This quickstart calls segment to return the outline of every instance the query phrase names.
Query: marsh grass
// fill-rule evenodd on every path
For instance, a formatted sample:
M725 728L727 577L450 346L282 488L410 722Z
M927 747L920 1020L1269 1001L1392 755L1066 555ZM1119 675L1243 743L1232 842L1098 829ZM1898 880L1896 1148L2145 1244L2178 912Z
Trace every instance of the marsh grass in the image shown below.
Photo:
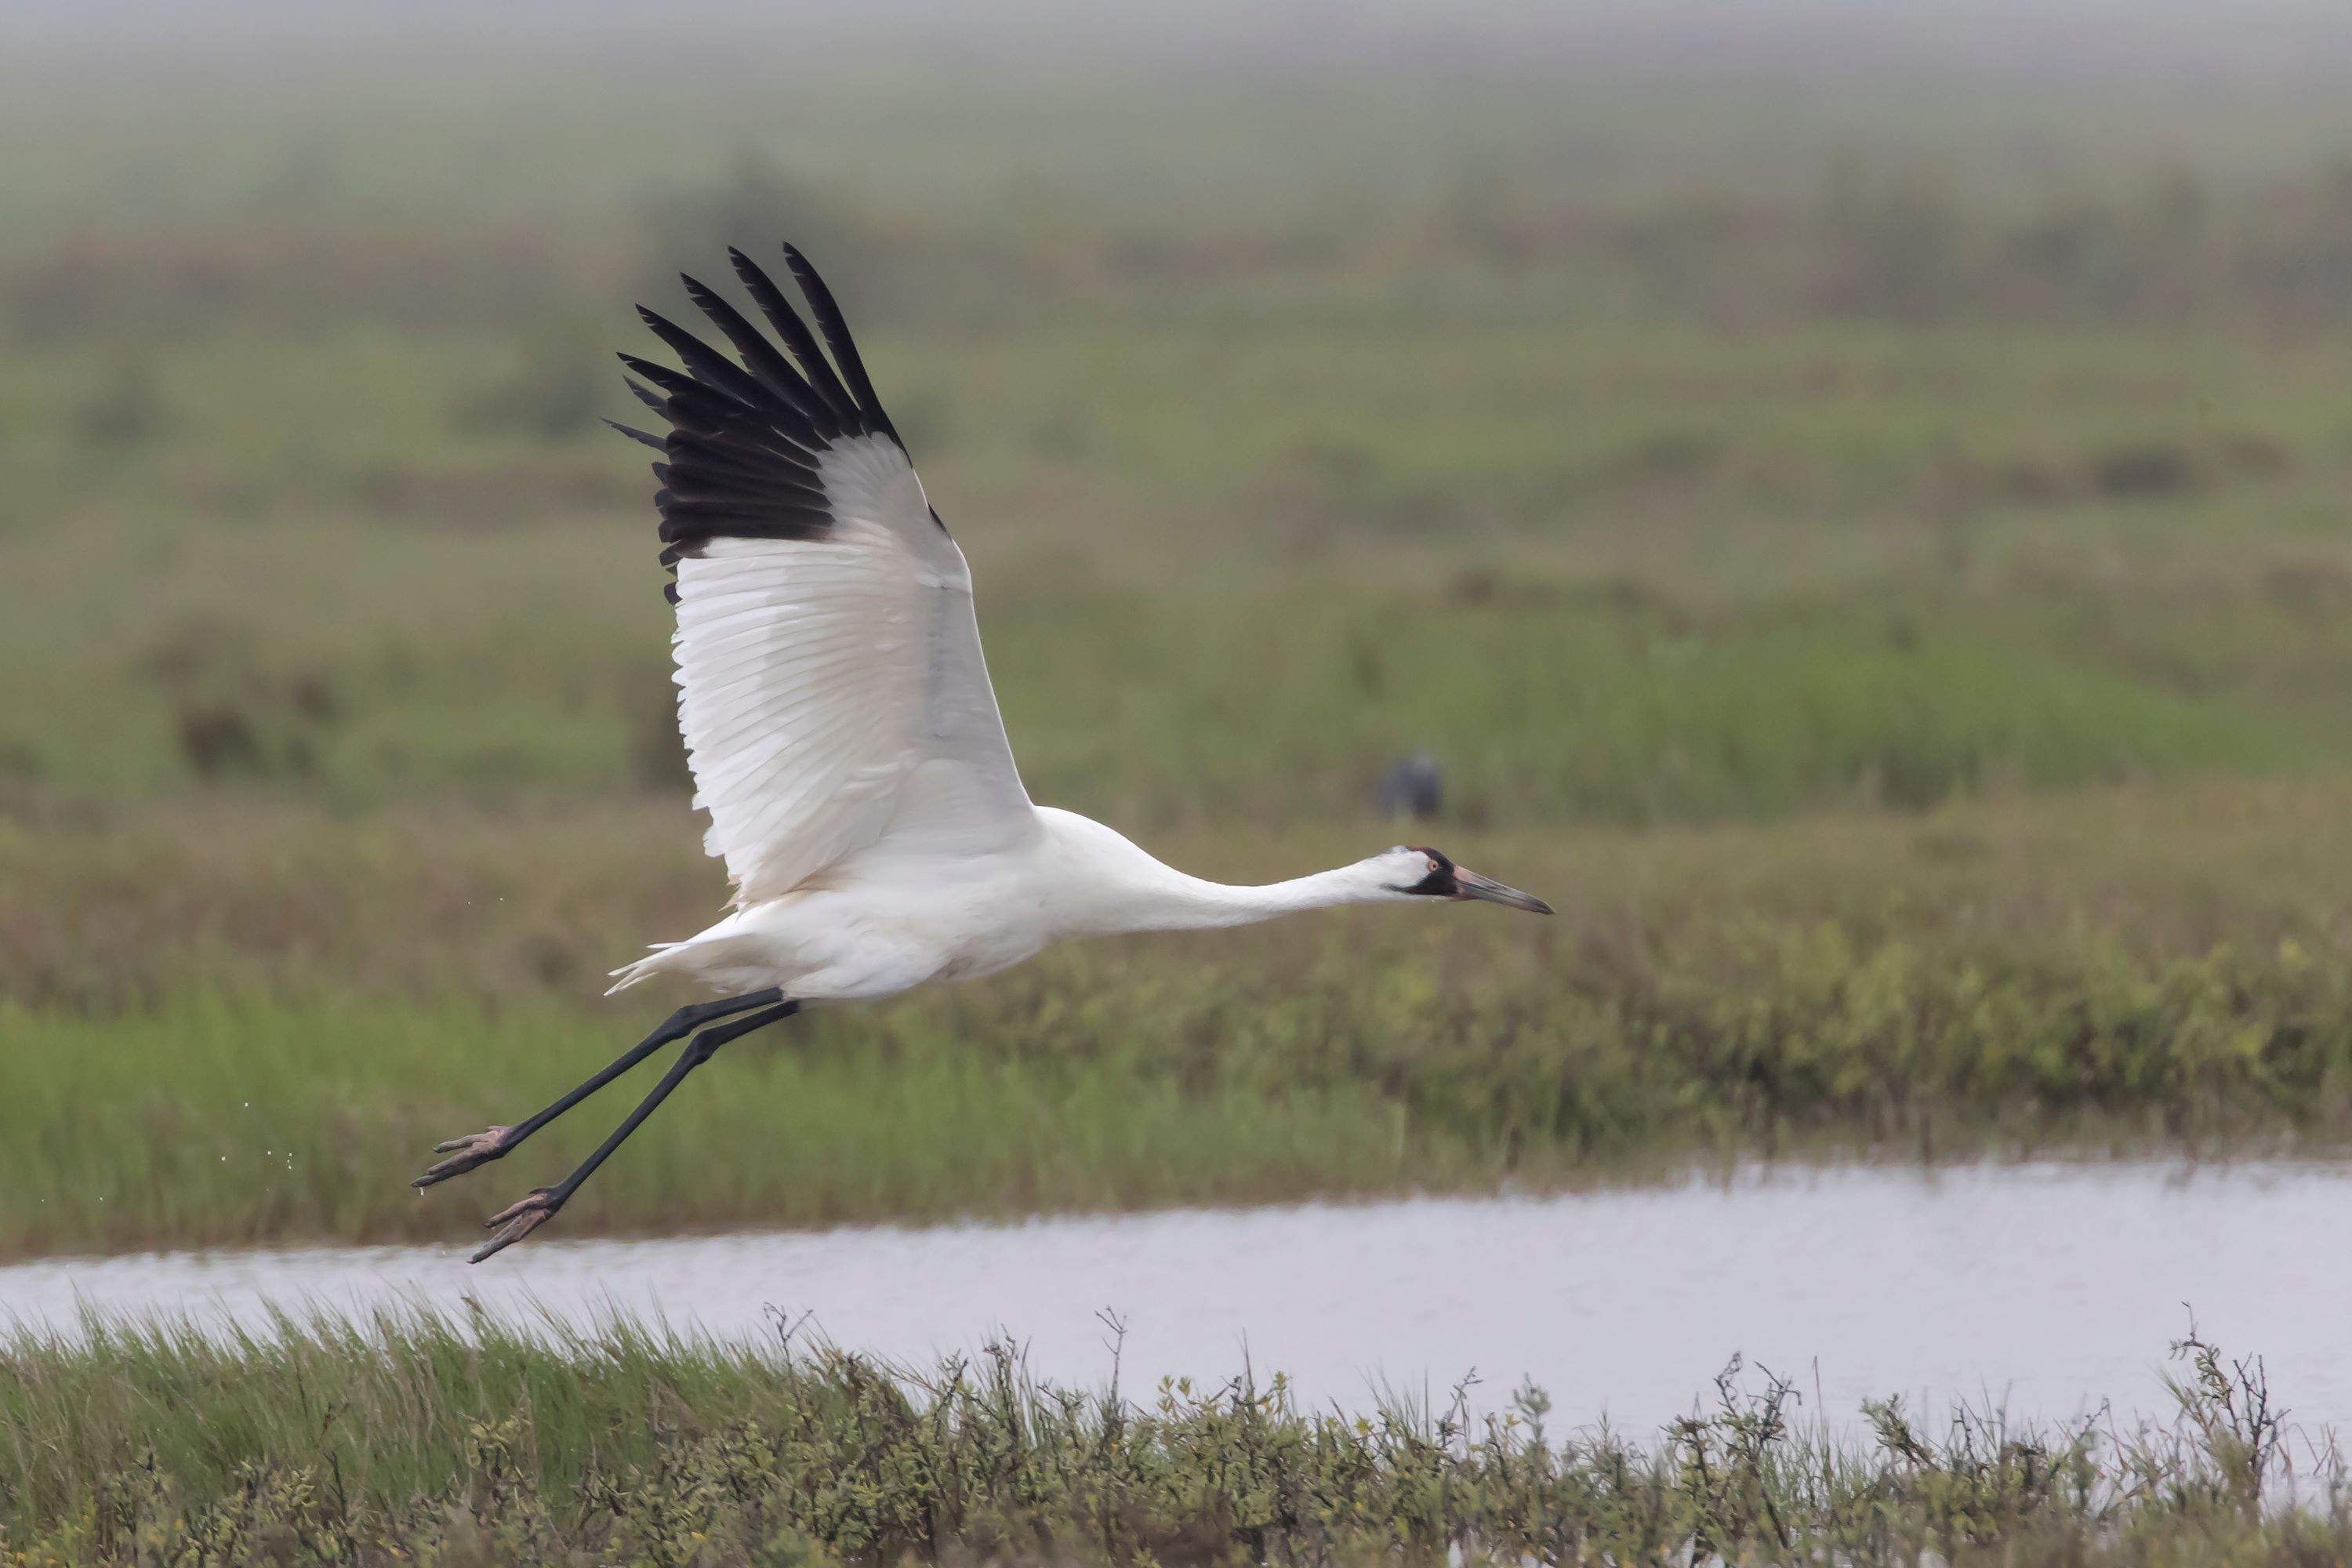
M1932 1423L1897 1400L1870 1403L1843 1435L1806 1411L1790 1383L1732 1360L1708 1401L1654 1436L1557 1427L1541 1391L1523 1387L1496 1413L1475 1415L1462 1387L1445 1401L1351 1412L1302 1410L1284 1380L1168 1381L1152 1390L1058 1388L1035 1382L1011 1343L929 1369L894 1368L780 1332L768 1345L719 1343L625 1320L588 1331L387 1310L362 1320L281 1314L267 1328L213 1338L184 1324L87 1319L73 1334L0 1340L0 1561L15 1564L293 1562L1364 1563L1730 1561L2085 1563L2328 1561L2352 1548L2352 1503L2331 1441L2288 1429L2255 1362L2232 1362L2194 1334L2179 1345L2174 1418L2128 1426L2103 1417L2042 1429L1967 1407Z
M1356 809L1399 751L1433 748L1466 807L1507 822L1690 820L1777 815L1867 800L1914 807L2009 781L2038 788L2220 769L2268 772L2341 756L2352 579L2336 521L2352 392L2338 337L2286 343L2200 328L2156 343L2126 334L1794 327L1753 340L1663 325L1549 325L1519 331L1297 324L1202 344L1199 331L1129 321L882 341L876 355L960 416L955 437L921 454L928 486L974 560L992 665L1024 769L1039 796L1131 820L1288 822ZM0 791L119 798L253 782L365 805L433 791L625 790L671 779L644 744L664 723L667 623L644 518L651 479L617 437L532 440L449 416L505 374L498 342L355 326L324 336L261 331L174 340L155 349L155 395L178 412L131 449L89 447L65 411L108 386L104 353L68 344L0 367L0 395L23 406L1 526L20 572L75 589L35 599L0 628L13 693L0 715ZM1066 458L1034 449L1076 386L1087 389L1092 443ZM2152 493L2099 477L2144 469L2185 477Z
M331 89L173 74L169 138L150 137L162 82L24 81L0 258L0 540L16 595L0 641L0 1253L302 1237L444 1237L574 1156L619 1115L625 1087L494 1173L417 1203L403 1184L431 1142L524 1112L606 1059L681 997L595 1005L604 970L709 921L722 895L685 801L643 453L583 422L629 402L590 350L646 345L625 309L667 258L701 269L789 220L834 276L941 513L972 557L992 668L1029 787L1206 873L1255 881L1416 838L1551 897L1559 920L1402 910L1221 937L1079 948L977 987L825 1018L730 1049L566 1215L573 1230L782 1223L1590 1180L1740 1156L2342 1147L2347 1141L2352 717L2352 360L2339 300L2346 185L2335 174L2114 183L2051 204L1776 153L1773 181L1680 185L1702 141L1749 172L1758 126L1717 94L1418 83L1409 94L1233 84L1229 93L1097 97L846 75L810 95L698 84L656 131L563 108L547 62L512 62L460 94L387 77L366 139L294 134ZM1446 774L1445 819L1412 828L1368 819L1372 784L1399 755L1430 750ZM763 137L813 164L854 152L856 192L757 153ZM1563 126L1601 127L1632 161L1558 156ZM1308 121L1330 164L1265 157ZM2013 141L2011 101L1949 133ZM2067 93L2070 136L2114 119Z
M1076 944L983 984L807 1017L731 1047L664 1109L563 1216L573 1233L845 1222L1612 1181L1750 1157L1930 1159L2123 1153L2331 1152L2352 1145L2352 990L2337 889L2352 868L2343 785L2316 782L2027 797L1907 818L1879 813L1702 829L1443 837L1452 852L1557 899L1563 913L1546 922L1481 908L1360 911L1241 934ZM598 1002L601 973L646 937L696 929L715 890L674 805L352 821L263 806L121 813L0 843L8 1003L0 1004L0 1252L82 1251L305 1238L449 1238L591 1147L643 1086L621 1084L505 1163L417 1199L405 1185L436 1140L527 1113L613 1056L677 1000L647 991ZM1152 840L1179 861L1235 877L1352 858L1393 836L1374 825L1267 837Z

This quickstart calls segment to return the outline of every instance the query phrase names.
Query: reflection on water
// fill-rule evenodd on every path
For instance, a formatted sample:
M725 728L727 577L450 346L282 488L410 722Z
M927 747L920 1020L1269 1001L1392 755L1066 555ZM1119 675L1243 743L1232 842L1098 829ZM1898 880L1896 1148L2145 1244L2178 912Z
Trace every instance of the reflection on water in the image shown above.
M397 1299L455 1309L470 1297L495 1310L534 1306L578 1322L616 1307L726 1336L771 1335L770 1307L803 1314L836 1343L913 1362L975 1345L999 1328L1028 1342L1033 1368L1055 1379L1098 1384L1111 1367L1101 1309L1128 1321L1123 1381L1139 1393L1165 1373L1221 1380L1248 1363L1290 1373L1307 1400L1361 1407L1378 1385L1439 1392L1475 1368L1477 1401L1496 1405L1525 1377L1547 1389L1560 1416L1643 1429L1684 1410L1733 1351L1797 1380L1812 1412L1845 1418L1866 1394L2005 1401L2013 1415L2068 1416L2111 1399L2118 1412L2168 1410L2158 1374L2191 1305L2205 1333L2236 1354L2258 1352L2297 1424L2352 1427L2352 1364L2342 1307L2352 1289L2352 1166L2265 1164L2193 1172L2147 1165L1749 1173L1727 1184L1570 1195L1054 1219L1022 1224L626 1242L537 1240L473 1269L457 1248L334 1249L55 1261L0 1268L0 1315L69 1326L79 1300L113 1310L253 1320L261 1303L349 1305Z

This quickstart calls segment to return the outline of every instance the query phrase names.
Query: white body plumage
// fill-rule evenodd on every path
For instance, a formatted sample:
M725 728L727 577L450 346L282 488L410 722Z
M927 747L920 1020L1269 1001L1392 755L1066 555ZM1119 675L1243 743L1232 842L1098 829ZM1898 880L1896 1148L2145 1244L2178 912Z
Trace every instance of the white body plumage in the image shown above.
M624 971L616 989L657 973L680 974L727 993L774 986L806 1002L876 999L929 982L971 979L1008 968L1057 941L1107 933L1213 928L1246 923L1283 913L1345 903L1404 900L1431 870L1426 851L1401 847L1356 865L1268 886L1230 886L1193 878L1165 865L1107 826L1074 813L1034 806L1034 830L1015 846L952 858L880 852L852 857L800 889L742 908L688 941L663 947Z

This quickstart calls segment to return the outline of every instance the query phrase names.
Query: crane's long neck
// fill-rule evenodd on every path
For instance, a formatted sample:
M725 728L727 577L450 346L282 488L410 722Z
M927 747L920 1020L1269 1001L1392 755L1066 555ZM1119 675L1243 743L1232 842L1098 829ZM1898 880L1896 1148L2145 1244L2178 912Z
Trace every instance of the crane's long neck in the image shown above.
M1067 858L1062 859L1070 890L1086 888L1086 897L1070 900L1078 925L1093 931L1172 931L1246 925L1290 913L1393 898L1375 868L1363 863L1263 885L1227 884L1197 878L1163 864L1108 828L1086 818L1041 808Z
M1287 914L1372 900L1379 893L1367 888L1358 868L1348 867L1264 885L1225 884L1196 878L1163 866L1168 880L1136 901L1134 931L1209 929L1250 924Z

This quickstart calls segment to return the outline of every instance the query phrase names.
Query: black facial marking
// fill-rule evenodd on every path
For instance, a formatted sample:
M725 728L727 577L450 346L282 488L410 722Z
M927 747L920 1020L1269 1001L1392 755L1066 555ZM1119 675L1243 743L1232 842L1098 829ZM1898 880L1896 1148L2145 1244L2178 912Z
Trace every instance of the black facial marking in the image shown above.
M1455 879L1455 865L1441 852L1423 847L1407 846L1416 852L1426 856L1434 864L1428 874L1421 882L1398 889L1408 894L1452 898L1459 896L1460 889Z

